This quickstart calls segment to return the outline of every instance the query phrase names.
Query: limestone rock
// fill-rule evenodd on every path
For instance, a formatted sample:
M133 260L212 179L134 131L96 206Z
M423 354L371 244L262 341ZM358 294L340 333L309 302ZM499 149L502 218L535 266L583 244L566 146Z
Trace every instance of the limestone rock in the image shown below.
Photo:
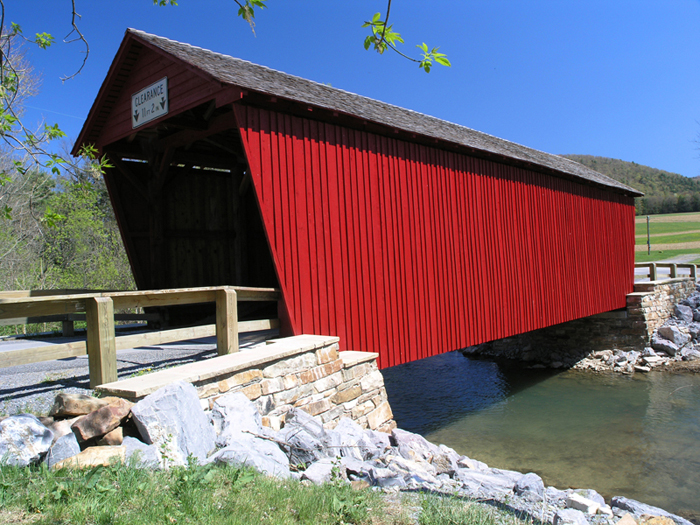
M683 333L677 326L669 325L663 325L658 330L658 335L669 341L673 342L676 346L681 347L686 344L689 340L689 336Z
M330 455L336 457L334 453L329 453L326 444L328 437L321 423L312 416L300 409L292 408L287 414L285 421L285 427L280 431L290 457L290 461L294 464L311 464Z
M290 478L289 463L287 457L282 451L277 444L248 434L239 433L231 436L229 445L215 453L209 460L213 462L252 467L259 471L272 476L283 478Z
M56 440L49 450L46 456L46 465L50 468L54 467L55 464L79 454L81 451L77 439L72 432L62 436Z
M514 491L517 495L521 495L527 492L529 492L539 496L544 496L545 490L544 484L541 477L534 473L527 473L520 478L514 485Z
M81 394L59 393L54 400L54 404L49 413L50 416L67 417L82 416L108 405L109 401L105 399L97 398Z
M162 388L135 404L131 410L134 421L144 441L148 444L154 444L158 446L163 456L165 465L186 465L189 454L193 456L201 463L215 447L215 432L200 404L196 389L190 384L180 381Z
M600 504L585 497L581 495L576 493L572 493L567 497L566 502L566 506L569 508L575 509L591 515L596 514L601 505Z
M361 427L354 421L348 418L342 418L333 431L327 431L328 434L334 433L338 435L338 443L340 448L336 452L336 454L343 457L353 457L360 460L369 459L374 456L377 449Z
M587 520L584 513L578 510L572 509L563 509L556 512L554 518L553 525L589 525Z
M651 345L654 350L658 352L664 352L670 356L674 356L678 352L679 348L676 344L671 341L659 336L656 333L652 338Z
M685 305L679 304L674 307L674 316L685 323L689 323L693 322L693 312L691 307Z
M110 447L112 446L94 446L86 449L76 455L59 462L54 465L55 469L66 468L90 468L98 466L108 466L114 463L124 463L126 448L123 446Z
M441 453L439 449L436 445L429 442L421 436L401 429L394 429L391 435L398 448L399 454L407 459L416 460L422 460L432 462L433 458Z
M632 513L636 518L640 518L642 515L646 514L650 516L659 516L671 518L677 525L691 525L691 522L679 516L670 513L660 508L649 505L624 497L617 496L612 498L611 503L613 510L616 508Z
M123 439L123 445L125 448L125 457L127 462L132 466L136 468L148 468L153 469L158 468L161 464L161 458L157 445L148 445L133 437L128 436Z
M512 492L516 481L513 480L511 476L498 472L486 471L479 471L461 468L455 472L455 479L459 480L462 484L462 488L470 497L477 498L497 499L504 495Z
M258 436L262 430L262 419L259 412L254 404L243 394L238 392L223 395L215 400L211 413L212 421L217 434L216 443L218 447L223 448L229 445L229 440L231 436L236 435L242 432L247 432Z
M27 414L22 414L8 417L0 421L0 463L17 466L26 466L39 460L50 449L53 439L53 433L40 422L37 417Z
M346 470L341 468L337 468L333 460L329 458L324 458L310 465L302 474L301 479L304 480L308 480L316 484L320 484L328 482L333 479L334 469L342 476L341 471Z
M98 409L78 419L71 427L72 430L80 442L86 441L95 437L102 436L110 432L119 426L122 421L129 415L133 404L126 400L120 400L120 403L109 404Z

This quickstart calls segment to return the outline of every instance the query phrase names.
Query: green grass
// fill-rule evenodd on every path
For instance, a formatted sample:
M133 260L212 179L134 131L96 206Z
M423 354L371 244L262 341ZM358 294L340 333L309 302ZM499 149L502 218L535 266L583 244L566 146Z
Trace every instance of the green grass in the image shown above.
M387 510L381 494L370 490L354 490L343 482L307 486L297 481L283 481L269 478L249 470L225 466L174 468L167 471L152 471L121 466L99 467L88 470L74 470L64 469L53 471L41 467L23 468L0 466L0 522L5 523L125 525L180 524L198 524L247 525L253 523L285 524L339 524L407 525L408 521Z
M652 247L655 244L666 244L690 242L696 242L700 241L700 233L692 233L686 234L682 232L668 235L663 235L651 238ZM646 245L647 241L646 238L636 238L636 245Z
M443 498L426 494L421 503L422 510L419 520L419 525L532 525L532 518L522 519L514 514L497 509L489 505L473 501L456 498Z
M652 218L650 225L650 235L659 234L663 234L680 232L696 230L700 230L700 222L660 222L654 223ZM635 226L635 235L646 235L647 231L646 222L642 223L637 223Z
M665 250L652 250L651 255L647 255L647 251L641 252L635 252L635 262L639 263L646 262L651 262L658 261L678 256L678 255L693 254L700 253L700 249L697 248L693 249ZM690 261L691 263L700 264L700 258L693 261Z

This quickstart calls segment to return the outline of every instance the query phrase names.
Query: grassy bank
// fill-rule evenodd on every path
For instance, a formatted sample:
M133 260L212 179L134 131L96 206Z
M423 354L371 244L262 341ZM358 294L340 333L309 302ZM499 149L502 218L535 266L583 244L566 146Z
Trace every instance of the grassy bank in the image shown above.
M294 481L283 481L263 476L251 470L222 466L175 468L168 471L139 470L122 466L100 467L87 470L53 470L37 467L25 469L3 466L0 470L0 523L27 524L122 524L126 525L181 524L306 524L431 525L459 524L474 525L530 525L511 514L486 505L460 499L416 494L395 494L388 497L383 493L369 489L356 490L344 482L338 481L322 485L315 485Z

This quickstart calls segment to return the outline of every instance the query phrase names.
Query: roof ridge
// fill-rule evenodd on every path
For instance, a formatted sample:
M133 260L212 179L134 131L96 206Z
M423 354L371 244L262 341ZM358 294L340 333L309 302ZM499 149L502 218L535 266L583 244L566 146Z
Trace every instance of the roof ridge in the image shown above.
M579 163L556 154L548 153L525 145L414 110L368 97L236 57L128 27L127 32L172 54L225 83L236 84L251 90L293 100L347 114L359 118L435 139L468 147L472 149L534 164L582 179L637 195L642 195L639 191ZM224 62L243 68L232 72ZM217 59L217 64L206 64L213 58Z

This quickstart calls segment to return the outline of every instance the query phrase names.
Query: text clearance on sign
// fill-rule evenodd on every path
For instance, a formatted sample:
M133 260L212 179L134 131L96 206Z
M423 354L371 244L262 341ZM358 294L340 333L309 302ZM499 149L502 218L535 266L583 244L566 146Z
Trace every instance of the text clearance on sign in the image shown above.
M169 106L168 93L167 76L160 80L133 94L132 97L131 112L132 128L136 128L148 122L158 118L168 113Z

